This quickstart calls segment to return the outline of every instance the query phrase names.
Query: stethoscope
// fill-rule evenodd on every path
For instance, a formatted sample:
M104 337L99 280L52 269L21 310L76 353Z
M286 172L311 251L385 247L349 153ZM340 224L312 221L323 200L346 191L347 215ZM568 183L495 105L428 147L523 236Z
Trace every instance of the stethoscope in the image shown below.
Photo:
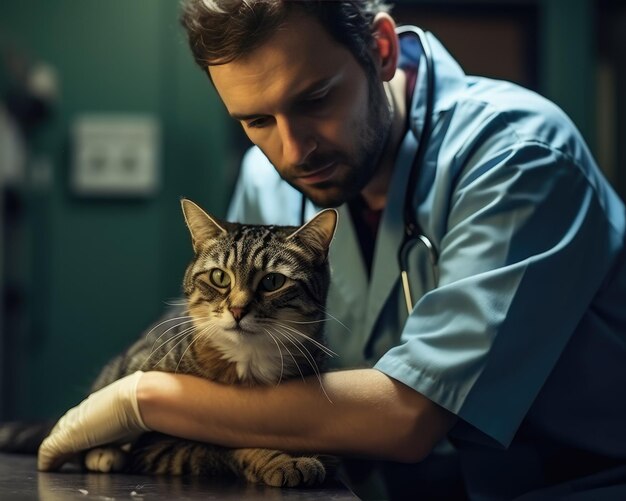
M432 119L434 103L434 73L432 52L430 44L423 30L414 26L401 26L396 29L399 36L410 33L416 36L421 46L425 64L420 69L425 68L425 113L421 134L418 134L411 122L411 130L416 138L420 137L408 181L403 208L404 227L403 238L398 251L398 260L404 297L408 313L412 312L414 305L409 278L409 254L416 246L421 245L428 251L430 265L432 269L433 279L436 284L438 277L438 251L432 242L423 232L417 220L413 202L417 187L417 182L424 159L432 128ZM301 206L301 224L305 223L306 198L303 194Z

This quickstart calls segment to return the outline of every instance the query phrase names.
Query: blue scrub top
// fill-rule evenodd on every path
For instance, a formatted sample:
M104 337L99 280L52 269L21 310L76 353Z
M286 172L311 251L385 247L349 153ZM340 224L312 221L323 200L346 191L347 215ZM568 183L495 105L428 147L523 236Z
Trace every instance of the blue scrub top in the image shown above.
M625 207L602 175L577 129L559 108L537 94L507 82L467 76L436 39L428 33L435 67L435 98L432 131L416 189L415 211L422 229L440 252L436 276L419 250L410 258L413 289L419 300L409 317L402 294L397 256L403 230L402 205L412 159L423 123L425 95L425 70L420 69L409 117L415 133L408 132L399 152L376 243L372 271L369 281L347 207L340 207L339 227L331 249L332 283L327 306L332 319L327 324L329 344L338 355L336 367L372 366L418 391L461 418L450 435L460 454L469 493L474 499L507 498L557 484L626 462L626 310ZM245 156L228 219L253 223L299 224L301 195L283 181L257 147ZM401 64L423 65L416 41L403 38ZM314 214L317 208L307 205L307 216Z

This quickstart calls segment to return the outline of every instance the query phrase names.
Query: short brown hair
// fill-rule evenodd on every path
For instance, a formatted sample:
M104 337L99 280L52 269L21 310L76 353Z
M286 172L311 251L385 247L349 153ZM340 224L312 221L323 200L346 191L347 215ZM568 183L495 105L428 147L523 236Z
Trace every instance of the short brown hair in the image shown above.
M229 63L249 53L266 41L284 21L289 13L296 9L315 18L337 42L347 47L357 60L369 74L375 70L369 50L374 42L371 28L372 20L377 13L389 11L390 7L384 0L348 0L344 1L324 0L184 0L182 8L181 22L187 33L189 44L197 64L206 71L208 66Z

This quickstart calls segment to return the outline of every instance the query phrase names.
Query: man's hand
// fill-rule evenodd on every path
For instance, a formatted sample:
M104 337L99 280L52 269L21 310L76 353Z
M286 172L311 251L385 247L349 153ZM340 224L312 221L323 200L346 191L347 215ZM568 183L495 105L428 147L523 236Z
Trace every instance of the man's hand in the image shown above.
M125 377L92 394L77 406L69 410L58 422L50 434L40 446L38 456L38 469L44 471L56 469L78 452L100 445L117 442L121 443L130 442L144 431L149 431L142 419L137 402L136 389L143 372L138 371L133 374Z

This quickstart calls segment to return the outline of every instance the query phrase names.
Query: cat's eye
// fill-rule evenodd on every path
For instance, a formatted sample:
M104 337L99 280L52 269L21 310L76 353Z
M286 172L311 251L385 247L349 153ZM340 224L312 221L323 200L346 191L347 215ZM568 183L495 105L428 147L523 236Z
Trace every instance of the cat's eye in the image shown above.
M231 281L230 276L225 271L218 268L214 268L216 269L211 270L209 276L210 280L212 284L219 288L225 288L229 286Z
M259 288L263 291L267 292L271 292L275 291L279 289L284 285L286 281L286 277L284 275L277 273L270 273L265 275L259 284Z

